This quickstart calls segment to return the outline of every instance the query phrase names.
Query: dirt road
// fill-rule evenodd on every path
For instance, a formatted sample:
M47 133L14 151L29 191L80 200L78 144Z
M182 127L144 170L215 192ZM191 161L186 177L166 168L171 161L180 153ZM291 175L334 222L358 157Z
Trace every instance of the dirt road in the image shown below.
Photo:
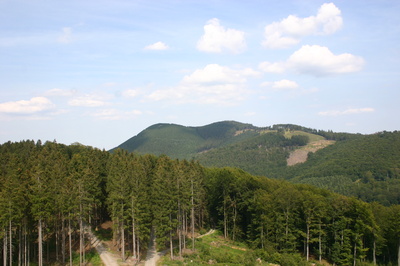
M90 227L88 225L85 230L89 236L91 243L92 246L95 247L101 259L105 265L106 266L118 266L117 258L109 252L108 252L106 247L103 244L93 233Z

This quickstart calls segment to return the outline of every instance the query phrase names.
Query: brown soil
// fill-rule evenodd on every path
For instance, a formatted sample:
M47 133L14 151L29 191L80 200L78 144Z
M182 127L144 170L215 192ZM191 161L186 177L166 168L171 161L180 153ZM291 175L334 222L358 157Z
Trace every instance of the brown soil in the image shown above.
M295 150L291 152L287 160L287 165L290 166L300 163L303 163L307 161L309 151L310 152L315 152L320 149L324 148L335 143L335 141L331 140L321 140L317 141L311 142L305 146Z

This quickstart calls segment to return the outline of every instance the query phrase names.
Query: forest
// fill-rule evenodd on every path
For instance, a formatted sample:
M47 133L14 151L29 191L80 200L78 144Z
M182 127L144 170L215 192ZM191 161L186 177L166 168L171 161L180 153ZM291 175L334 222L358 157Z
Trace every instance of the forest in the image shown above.
M196 251L195 233L208 228L216 228L222 232L224 238L243 242L256 251L257 256L265 261L282 265L300 265L309 261L317 263L324 261L338 265L400 265L400 206L395 204L385 206L375 202L369 203L306 184L293 184L286 181L252 175L237 168L206 168L195 161L172 159L164 155L140 155L119 149L109 152L77 144L67 146L56 142L23 141L0 144L0 242L2 250L0 256L2 265L70 265L73 257L78 255L80 264L85 263L88 241L84 233L86 227L97 228L103 221L111 220L113 224L112 236L113 242L118 248L122 261L129 256L139 261L145 257L151 233L155 234L159 249L168 249L171 259L180 259L187 248ZM248 258L243 264L253 265L256 258ZM304 141L300 138L295 141Z

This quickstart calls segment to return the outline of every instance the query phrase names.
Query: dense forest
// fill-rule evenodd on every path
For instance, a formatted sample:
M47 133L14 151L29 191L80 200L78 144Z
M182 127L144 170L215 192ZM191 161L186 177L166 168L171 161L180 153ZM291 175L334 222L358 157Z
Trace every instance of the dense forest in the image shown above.
M89 243L85 235L85 227L95 228L108 219L113 221L113 242L118 248L123 261L129 255L138 261L144 257L151 234L156 235L159 248L168 248L172 259L181 258L185 249L196 250L195 233L205 228L218 228L225 238L245 242L263 260L284 265L299 265L309 260L318 261L326 260L337 265L360 265L367 262L385 265L395 265L400 263L400 205L383 206L377 203L368 203L311 186L251 175L237 168L206 168L194 161L171 159L167 156L139 155L122 150L116 150L112 153L80 145L65 145L49 142L22 141L15 143L8 142L0 146L0 242L2 246L1 261L3 265L31 265L68 264L78 252L81 264L85 262L85 248ZM256 258L250 258L241 264L254 262ZM299 138L292 141L303 141Z

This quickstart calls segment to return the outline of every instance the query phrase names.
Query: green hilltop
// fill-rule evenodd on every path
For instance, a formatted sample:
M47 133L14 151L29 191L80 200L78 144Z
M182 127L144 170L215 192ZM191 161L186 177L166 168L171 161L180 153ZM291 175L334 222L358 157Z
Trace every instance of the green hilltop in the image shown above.
M396 204L400 202L400 132L384 132L368 135L335 132L318 130L290 124L282 124L265 127L256 127L252 125L233 121L223 121L200 127L188 127L172 124L157 124L149 127L117 147L132 152L143 154L166 155L174 159L193 159L208 167L236 167L255 175L288 180L295 183L304 183L326 188L345 195L356 197L369 202L378 201L385 205Z

